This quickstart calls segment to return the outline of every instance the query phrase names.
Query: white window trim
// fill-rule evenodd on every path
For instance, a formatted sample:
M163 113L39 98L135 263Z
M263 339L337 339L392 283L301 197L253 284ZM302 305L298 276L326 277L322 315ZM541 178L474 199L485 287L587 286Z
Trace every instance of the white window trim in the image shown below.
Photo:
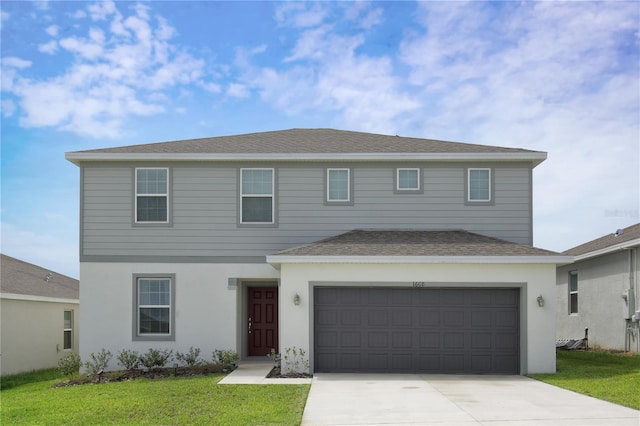
M240 182L239 186L240 198L240 224L247 225L275 224L275 172L275 168L240 168ZM271 170L271 194L243 194L243 174L244 170ZM243 216L243 200L245 197L258 198L271 198L271 221L259 222L253 221L245 222Z
M327 168L326 185L327 190L326 199L327 203L349 203L351 200L351 168ZM347 171L347 199L331 199L330 182L330 176L332 171Z
M70 323L71 327L69 328L64 327L64 323L63 326L63 350L72 350L74 345L73 330L74 314L73 310L65 309L63 313L70 312ZM64 348L64 336L66 332L70 332L71 337L70 342L70 347L66 348L65 346ZM64 313L63 315L63 322L64 320Z
M579 299L579 290L578 275L577 271L569 271L568 291L568 307L569 315L578 315L579 311L578 305ZM576 303L576 311L573 313L572 308L571 296L575 294L577 296ZM571 280L573 276L575 276L576 284L576 290L571 291Z
M467 168L467 202L472 203L488 203L492 201L492 168ZM488 199L471 199L471 171L488 171Z
M421 179L421 177L420 168L397 168L396 171L396 190L401 192L402 191L419 191L421 187L420 183ZM402 171L416 171L417 173L416 187L412 188L401 188L400 185L400 172Z
M136 167L134 171L134 201L135 205L134 212L134 223L139 224L166 224L170 223L170 209L169 190L170 172L168 167ZM167 211L167 217L165 221L138 221L138 197L160 197L162 196L166 197L167 203L166 201ZM165 191L163 194L138 194L138 170L166 170L167 176Z

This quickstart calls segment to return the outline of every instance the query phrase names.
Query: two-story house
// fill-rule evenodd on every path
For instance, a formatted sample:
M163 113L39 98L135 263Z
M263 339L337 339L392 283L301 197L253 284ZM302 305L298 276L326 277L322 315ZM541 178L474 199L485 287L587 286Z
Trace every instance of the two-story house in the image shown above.
M327 129L296 129L121 147L67 153L66 158L80 167L80 241L82 321L81 356L106 348L114 353L126 348L144 352L150 347L185 351L192 345L206 354L217 348L236 350L243 358L262 357L272 349L301 348L308 352L311 372L401 372L518 374L555 371L555 265L572 261L570 257L532 247L532 169L547 158L544 152Z

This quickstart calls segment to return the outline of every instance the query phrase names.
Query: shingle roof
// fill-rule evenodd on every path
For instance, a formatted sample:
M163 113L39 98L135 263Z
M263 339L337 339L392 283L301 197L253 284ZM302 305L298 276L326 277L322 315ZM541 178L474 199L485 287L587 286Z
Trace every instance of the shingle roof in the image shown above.
M640 239L640 223L639 223L623 229L621 234L612 233L582 244L567 250L562 253L570 255L577 256L600 250L605 250L608 248L613 247L625 243ZM637 241L635 245L639 245Z
M462 230L433 231L417 230L354 230L349 232L308 244L278 252L273 256L429 256L558 256L559 253L481 235Z
M44 297L71 299L79 299L79 281L75 279L53 272L49 270L14 258L3 254L0 257L0 292ZM47 274L52 274L47 282Z
M331 153L335 154L348 153L541 153L541 152L521 149L471 144L425 139L329 129L290 129L285 130L165 142L80 151L73 153L113 154L140 153L157 154L164 153L235 154L242 153L249 154L292 154Z

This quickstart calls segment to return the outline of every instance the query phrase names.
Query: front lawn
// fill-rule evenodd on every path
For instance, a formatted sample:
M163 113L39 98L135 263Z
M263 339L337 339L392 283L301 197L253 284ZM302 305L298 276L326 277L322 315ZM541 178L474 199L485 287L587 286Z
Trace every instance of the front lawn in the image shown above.
M217 385L224 375L218 374L207 376L197 376L185 378L141 379L125 382L117 382L53 388L54 384L61 381L45 378L41 381L4 387L0 395L2 405L0 424L77 424L151 424L156 425L169 424L246 425L281 424L285 425L300 424L310 385Z
M567 351L561 350L557 352L557 374L531 374L530 377L550 384L621 405L640 410L640 354L632 355L600 352Z

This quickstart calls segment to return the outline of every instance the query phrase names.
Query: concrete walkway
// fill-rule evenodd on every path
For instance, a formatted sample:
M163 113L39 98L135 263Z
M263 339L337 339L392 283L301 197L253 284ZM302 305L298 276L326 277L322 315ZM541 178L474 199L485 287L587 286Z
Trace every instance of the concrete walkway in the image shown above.
M552 386L535 380L520 376L397 375L347 374L315 374L303 416L302 425L457 425L525 426L540 425L544 426L569 425L640 426L640 412Z
M265 378L267 376L274 366L273 361L242 361L238 363L238 368L221 380L218 384L308 384L312 382L311 378L290 379L276 378Z

